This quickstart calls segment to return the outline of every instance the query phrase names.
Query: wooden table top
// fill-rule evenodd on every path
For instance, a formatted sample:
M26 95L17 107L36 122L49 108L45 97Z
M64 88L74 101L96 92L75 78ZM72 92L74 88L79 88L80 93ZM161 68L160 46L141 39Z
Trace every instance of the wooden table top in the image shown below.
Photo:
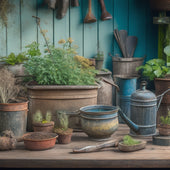
M127 153L119 151L118 148L111 147L103 149L97 152L87 153L83 153L77 154L73 153L73 149L79 147L77 148L102 143L90 140L86 134L82 132L74 132L72 138L72 142L66 145L58 144L56 143L55 147L51 149L42 151L33 151L25 150L23 142L18 143L16 150L6 151L0 151L0 169L5 167L10 168L170 168L170 147L164 146L157 146L152 144L152 137L143 138L141 139L147 140L147 144L145 149L134 152L129 152ZM125 125L119 125L119 128L112 136L113 139L119 136L123 136L129 133L129 128Z

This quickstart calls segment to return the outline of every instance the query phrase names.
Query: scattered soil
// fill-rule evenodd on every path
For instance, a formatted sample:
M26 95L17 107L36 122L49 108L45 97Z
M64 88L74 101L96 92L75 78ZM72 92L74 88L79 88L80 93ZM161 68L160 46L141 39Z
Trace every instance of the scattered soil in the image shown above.
M50 133L38 132L34 132L24 137L24 139L33 140L40 140L53 138L57 136L55 133Z

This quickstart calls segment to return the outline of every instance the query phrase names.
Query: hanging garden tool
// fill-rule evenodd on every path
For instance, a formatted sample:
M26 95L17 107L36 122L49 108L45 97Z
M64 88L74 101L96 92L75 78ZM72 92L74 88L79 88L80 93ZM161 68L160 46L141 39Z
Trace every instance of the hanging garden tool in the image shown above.
M48 8L52 9L56 9L57 4L58 0L44 0L44 3L48 5Z
M92 12L92 9L91 0L89 0L89 4L88 9L89 7L88 12L84 20L84 23L92 23L96 22L96 19Z
M69 0L58 0L58 8L56 18L58 19L62 19L66 14L69 7Z
M78 7L79 5L79 0L71 0L71 6L74 7Z
M102 21L107 20L113 19L112 18L111 14L107 11L105 5L104 0L99 0L99 1L101 5L102 14L101 15L101 20L104 20Z

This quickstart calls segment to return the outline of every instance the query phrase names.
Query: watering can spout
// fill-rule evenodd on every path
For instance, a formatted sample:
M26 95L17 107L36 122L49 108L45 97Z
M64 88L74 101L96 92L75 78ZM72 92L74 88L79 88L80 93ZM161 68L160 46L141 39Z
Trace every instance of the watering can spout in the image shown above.
M140 129L138 125L137 125L128 118L119 107L119 111L118 112L121 117L130 128L137 134L139 133Z

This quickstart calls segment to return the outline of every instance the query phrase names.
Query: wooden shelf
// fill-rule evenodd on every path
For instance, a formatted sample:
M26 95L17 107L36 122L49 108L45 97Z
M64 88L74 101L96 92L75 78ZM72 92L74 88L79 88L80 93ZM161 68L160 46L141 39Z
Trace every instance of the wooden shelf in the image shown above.
M41 151L33 151L25 150L23 142L18 143L16 150L7 151L1 152L0 157L0 168L7 168L166 168L170 167L170 147L161 146L153 145L152 142L152 137L142 138L148 142L145 149L134 152L127 153L121 152L115 147L104 149L98 152L76 154L72 153L73 149L77 147L82 147L97 144L95 143L99 143L95 141L91 141L86 134L82 132L74 132L71 143L66 145L56 144L55 147L49 150ZM129 128L125 125L120 125L119 128L112 137L114 138L116 137L125 135L129 133Z

